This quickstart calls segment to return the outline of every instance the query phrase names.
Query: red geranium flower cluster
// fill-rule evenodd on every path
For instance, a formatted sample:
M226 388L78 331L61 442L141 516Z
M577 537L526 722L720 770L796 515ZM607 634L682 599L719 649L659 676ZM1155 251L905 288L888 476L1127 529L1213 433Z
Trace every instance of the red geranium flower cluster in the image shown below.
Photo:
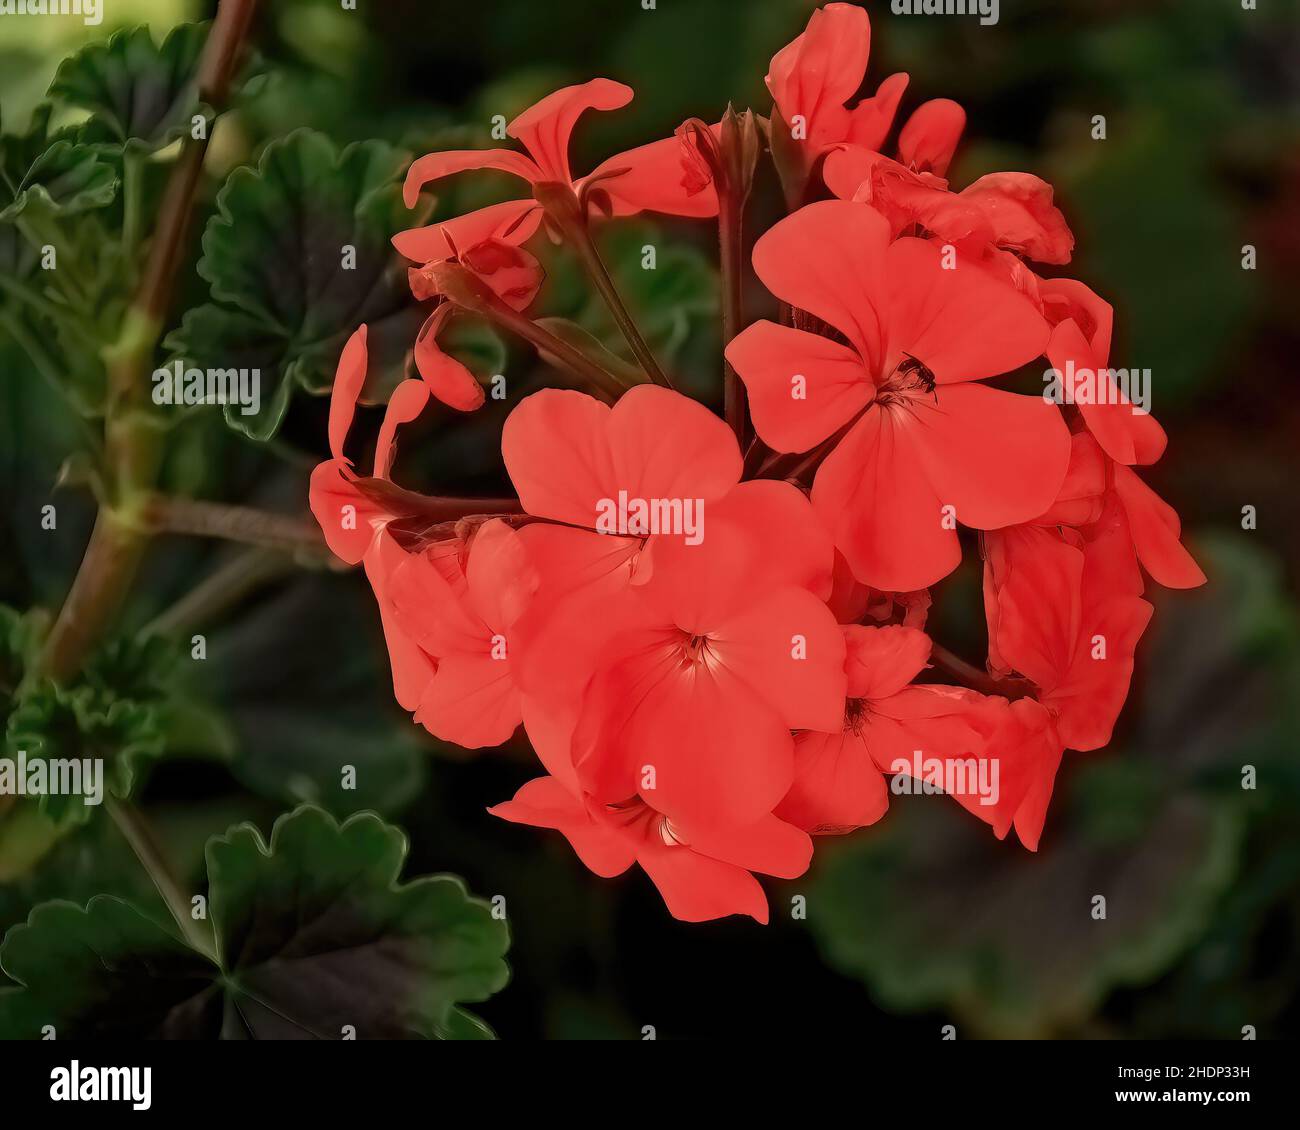
M1068 263L1074 241L1046 183L1026 174L992 174L957 192L944 177L965 123L956 103L929 101L910 115L890 156L883 151L908 76L895 75L850 109L866 70L871 30L862 9L837 2L815 12L805 32L772 59L770 118L730 112L715 126L697 120L578 179L569 169L568 137L583 111L624 106L632 91L604 78L553 93L508 127L524 148L430 154L411 165L408 204L429 181L474 168L504 169L529 185L529 196L397 236L417 298L436 303L412 350L417 373L391 396L368 477L343 452L367 366L365 326L351 338L339 363L328 429L332 456L313 475L311 505L334 552L365 569L380 607L398 701L436 737L471 749L502 744L522 724L546 772L491 811L507 820L559 830L593 872L610 877L639 862L677 918L696 921L740 912L766 922L767 902L753 872L795 878L808 868L814 836L859 829L884 815L891 788L942 789L994 830L1036 848L1062 752L1105 746L1128 691L1135 647L1150 617L1142 572L1174 588L1205 580L1179 540L1178 519L1132 469L1161 456L1164 432L1108 375L1112 309L1079 281L1042 278L1025 262ZM733 244L764 134L790 211L754 243L752 267L781 306L781 319L727 327L727 420L672 388L622 303L590 235L591 222L646 211L718 219ZM502 454L516 499L428 498L390 481L395 434L434 398L465 412L484 402L481 380L436 345L440 329L453 317L484 317L530 341L571 387L540 390L516 404L503 427ZM579 256L627 337L634 366L531 317L543 276L526 245L542 226ZM960 564L963 528L979 532L990 647L985 671L958 660L925 634L930 589ZM993 387L991 380L1044 358L1066 375L1063 402Z

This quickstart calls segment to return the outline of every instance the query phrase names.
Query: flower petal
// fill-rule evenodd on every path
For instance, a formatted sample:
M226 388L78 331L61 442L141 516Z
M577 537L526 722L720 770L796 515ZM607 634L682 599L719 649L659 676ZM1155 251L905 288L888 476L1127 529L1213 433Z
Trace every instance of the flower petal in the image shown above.
M873 374L878 373L883 356L885 334L883 297L895 281L885 277L885 259L891 236L888 222L872 208L839 200L812 203L779 222L756 242L752 256L753 266L766 287L780 299L823 320L846 335Z
M928 587L952 571L960 561L961 553L955 529L945 527L941 500L929 480L919 448L889 413L874 407L856 424L817 470L811 502L860 582L885 591L906 592Z
M900 133L898 146L900 162L917 172L929 172L941 177L945 175L966 124L966 112L957 102L947 99L934 99L924 103L914 111Z
M745 384L755 429L767 445L778 452L804 452L830 436L872 400L876 388L859 354L828 338L762 320L746 329L730 342L725 355Z
M627 104L633 99L633 90L624 84L605 78L596 78L585 83L565 87L550 94L511 121L507 127L508 134L522 143L536 162L539 173L536 179L554 181L566 184L572 183L568 152L571 134L579 117L588 110L615 110Z
M492 169L510 173L532 183L543 178L537 165L525 155L512 150L498 149L435 152L425 155L415 160L409 168L403 187L404 201L408 209L416 206L422 188L427 184L450 175L469 170Z

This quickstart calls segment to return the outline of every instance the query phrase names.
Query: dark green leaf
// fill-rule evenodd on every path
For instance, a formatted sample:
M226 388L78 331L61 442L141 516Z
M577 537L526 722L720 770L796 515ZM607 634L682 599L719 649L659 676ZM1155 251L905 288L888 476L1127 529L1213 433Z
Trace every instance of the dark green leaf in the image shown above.
M459 1005L486 999L506 984L508 931L483 902L469 897L459 879L441 875L398 884L407 844L402 832L368 813L339 824L319 809L305 807L277 820L268 846L253 826L240 825L208 843L209 908L218 957L215 965L123 900L96 898L83 910L66 903L43 904L8 934L0 951L0 967L18 986L0 993L0 1038L39 1038L44 1025L53 1025L59 1038L341 1039L458 1039L491 1037L485 1025Z
M51 135L48 130L49 106L43 106L35 114L28 132L22 136L8 135L0 137L0 224L15 220L30 210L39 215L56 216L69 215L105 206L114 199L118 183L117 172L88 146L75 143L62 134ZM16 252L12 249L5 257L13 259Z
M146 26L116 32L105 42L94 42L61 63L49 92L49 96L90 112L91 117L80 129L80 140L85 144L113 148L132 147L152 152L189 133L193 115L211 112L199 102L197 91L197 67L208 29L207 24L182 24L173 29L161 46L155 44Z
M267 439L277 431L295 387L321 394L329 390L341 346L360 323L369 323L371 390L389 388L402 377L406 358L424 314L408 295L404 267L389 244L392 233L411 224L412 218L402 205L398 179L409 157L377 140L355 144L340 153L329 139L310 131L299 131L267 147L256 169L236 169L219 194L217 209L204 234L200 274L211 284L211 303L190 311L165 346L199 369L247 368L260 371L261 401L258 413L245 415L239 406L226 405L227 422L255 439Z

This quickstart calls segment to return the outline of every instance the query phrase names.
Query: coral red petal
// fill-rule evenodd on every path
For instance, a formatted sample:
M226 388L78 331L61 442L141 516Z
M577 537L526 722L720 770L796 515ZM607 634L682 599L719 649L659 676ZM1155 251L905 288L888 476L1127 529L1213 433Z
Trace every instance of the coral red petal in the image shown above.
M679 920L690 922L707 921L735 914L747 915L765 925L768 920L768 907L761 885L747 870L700 855L681 845L646 844L638 853L637 860L658 889L670 913Z
M552 777L541 777L528 782L519 789L513 799L489 808L489 813L511 822L558 830L564 835L585 865L597 875L607 878L623 874L636 860L635 842L613 829L592 821L581 801Z
M909 83L909 75L899 71L882 81L874 95L861 101L849 114L842 140L872 150L879 150L891 130L898 106Z
M441 178L469 170L492 169L510 173L532 183L542 178L539 167L525 155L512 150L489 149L436 152L420 157L412 163L404 182L403 195L407 208L414 208L424 186Z
M507 127L508 134L522 143L535 160L541 174L536 179L572 183L568 151L571 134L579 116L591 109L606 111L621 108L633 99L633 90L624 84L603 78L597 78L584 83L562 88L547 96L511 121Z
M781 719L788 728L831 731L842 722L845 693L845 645L843 633L824 603L805 589L784 586L753 603L718 627L707 644L711 657L744 681Z
M872 372L879 371L884 349L883 297L896 282L885 275L885 259L891 236L888 222L875 209L844 201L821 201L803 208L776 224L755 243L752 265L766 287L780 299L801 310L809 312L844 333Z
M431 394L442 403L461 412L474 411L485 402L485 392L483 387L466 366L442 350L437 344L437 335L455 310L451 304L443 302L425 322L416 337L413 351L417 369Z
M1023 295L980 268L974 261L958 255L955 265L945 270L941 249L931 242L908 237L898 240L888 250L885 272L890 281L888 311L889 370L904 354L923 362L940 385L989 377L1015 369L1042 355L1049 338L1049 329L1043 317Z
M806 731L795 736L795 778L790 790L776 810L777 816L813 834L839 834L875 823L888 810L889 796L885 778L870 757L859 734L840 730L831 734Z
M476 655L460 653L439 659L437 672L423 694L415 718L416 722L425 726L434 736L469 749L497 746L509 739L522 721L518 694L512 681L508 659L494 659L487 652Z
M966 112L957 102L947 99L935 99L924 103L914 111L900 132L898 146L900 162L917 172L929 172L941 177L945 174L966 125Z
M392 239L393 246L402 255L421 264L448 259L465 249L491 238L521 245L534 234L542 219L541 207L532 199L510 201L488 206L452 219L397 233Z
M1070 461L1070 433L1058 408L1039 397L1006 392L972 383L944 386L937 390L937 408L922 400L914 418L901 421L897 427L917 449L918 459L943 506L953 506L956 522L977 529L993 529L1033 519L1044 512L1057 499Z
M1053 187L1032 174L1003 172L985 175L969 186L960 194L964 200L975 204L982 210L992 226L997 245L1024 254L1030 259L1051 264L1064 264L1070 261L1074 245L1074 238L1060 210L1053 205Z
M814 11L804 31L772 58L766 82L785 122L793 126L796 116L805 119L807 140L814 148L841 139L847 116L843 105L858 92L866 71L870 50L871 32L868 14L855 4L830 3Z
M813 854L813 846L805 831L773 815L767 815L754 823L743 826L710 824L698 827L681 823L680 830L692 851L752 871L788 879L798 877L806 872Z
M946 527L942 501L930 482L918 445L911 440L906 426L893 420L890 413L872 408L819 467L812 491L812 503L860 582L885 591L906 592L926 588L951 572L959 564L961 553L955 529Z
M683 140L673 136L617 154L601 163L584 181L599 181L599 187L609 196L614 216L629 216L644 211L677 216L700 218L717 216L718 201L715 187L711 182L696 192L683 185ZM621 170L616 176L606 175Z
M828 338L762 320L748 327L727 346L726 357L744 382L756 432L771 449L781 452L804 452L830 436L872 400L876 388L858 353Z
M1126 512L1131 533L1141 563L1152 578L1166 587L1180 589L1199 587L1206 582L1206 575L1180 541L1181 524L1176 512L1153 491L1129 468L1118 465L1113 468L1113 486Z
M933 643L923 631L900 626L883 627L848 625L843 627L846 643L847 697L858 699L880 699L896 694L927 667Z
M395 453L395 441L397 428L418 418L428 403L428 389L422 381L408 379L399 384L390 398L376 443L374 467L374 476L383 480L389 477Z
M350 464L344 453L345 442L355 414L355 408L367 376L367 326L363 323L349 338L342 351L336 369L329 409L328 434L331 454L336 459Z

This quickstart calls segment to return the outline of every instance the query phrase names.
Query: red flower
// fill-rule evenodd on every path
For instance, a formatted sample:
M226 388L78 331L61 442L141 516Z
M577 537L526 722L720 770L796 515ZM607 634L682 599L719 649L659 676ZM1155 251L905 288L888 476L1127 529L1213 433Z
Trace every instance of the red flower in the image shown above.
M1076 404L1089 429L1110 458L1124 465L1155 463L1163 453L1167 442L1166 434L1147 409L1134 404L1116 384L1108 368L1114 315L1111 306L1081 283L1062 279L1040 281L1038 288L1045 314L1054 327L1046 352L1053 366L1059 373L1067 402Z
M537 260L526 251L496 238L487 238L457 253L410 271L411 289L417 300L440 296L437 267L443 262L454 261L471 271L512 308L522 311L532 303L543 281L543 272ZM442 301L423 325L416 338L414 356L417 368L433 396L454 409L467 412L477 409L485 402L485 392L479 379L464 365L439 347L437 337L457 314L457 308L451 301Z
M955 193L945 178L966 123L962 108L943 98L922 104L901 128L895 158L880 153L908 76L895 75L851 109L868 64L871 26L857 5L833 3L814 13L804 33L771 60L772 154L791 206L821 194L818 173L836 197L799 208L756 241L752 266L782 306L782 321L750 324L725 349L747 395L726 384L727 421L669 387L590 245L590 214L718 214L724 261L732 267L757 147L749 116L689 120L673 137L614 157L577 179L569 166L569 137L582 112L626 106L631 89L603 78L555 92L508 125L523 148L429 154L412 164L404 193L411 206L426 183L469 169L505 170L528 183L529 196L396 236L417 301L438 300L413 349L420 380L401 383L387 408L370 477L359 474L343 450L366 376L365 327L343 349L330 408L330 457L312 473L311 506L333 551L363 566L380 608L398 700L435 736L473 749L507 742L521 723L546 772L490 812L514 822L559 830L596 874L614 876L640 863L680 920L769 914L756 872L795 878L809 866L813 834L839 834L880 820L894 791L944 791L995 831L1037 849L1064 749L1094 750L1108 742L1129 690L1136 647L1151 615L1142 571L1169 587L1194 587L1206 578L1181 542L1179 518L1132 469L1160 458L1166 435L1123 391L1109 367L1112 308L1079 281L1041 279L1021 259L1067 263L1075 242L1045 182L1026 174L994 173ZM489 316L600 387L613 405L579 392L544 388L518 403L502 428L502 456L519 503L422 497L389 481L397 427L419 415L430 397L466 412L484 403L481 380L444 349L449 320ZM652 383L618 394L631 369L529 322L543 270L522 246L543 220L580 250ZM958 523L981 532L989 645L986 675L945 652L925 633L933 586L960 562ZM1018 395L980 383L1046 356L1059 374L1064 413L1045 395ZM966 685L919 681L930 663Z
M493 814L513 822L560 830L589 869L599 875L612 878L637 862L655 883L674 918L692 922L745 913L761 923L769 921L766 899L751 870L792 879L806 872L813 848L807 834L769 814L744 827L729 827L710 822L697 825L666 817L638 798L622 804L600 805L578 798L552 777L543 777L526 783L512 800L488 809Z
M772 811L791 784L793 750L790 729L835 727L843 706L843 639L831 613L813 593L764 565L755 543L742 528L714 523L702 545L690 546L676 539L656 547L653 575L606 614L618 617L618 630L609 640L583 697L583 711L573 741L574 763L583 786L601 802L615 803L637 794L671 818L745 825Z
M952 571L961 556L952 519L977 529L992 529L1027 520L1047 509L1062 483L1069 457L1069 434L1058 410L1041 399L990 389L974 382L1017 367L1040 355L1049 335L1046 324L1025 298L987 273L960 262L945 270L936 246L910 237L891 242L887 223L872 208L830 200L801 209L765 234L754 247L754 267L766 286L782 300L832 326L846 342L761 320L733 340L726 354L746 385L755 428L762 439L777 451L804 451L848 428L817 472L812 502L861 582L893 592L925 588Z
M989 247L1005 249L1045 263L1068 263L1075 241L1063 216L1053 202L1053 187L1032 174L1005 172L985 175L957 194L936 170L945 168L958 132L953 130L955 115L940 108L928 112L919 129L909 137L908 128L933 102L919 108L900 139L900 163L862 146L840 146L826 158L824 173L826 184L841 199L867 203L888 219L894 236L916 226L967 256L981 257Z
M630 87L601 77L556 91L508 123L507 132L521 143L526 152L504 149L449 151L428 154L416 160L408 171L404 191L407 207L414 207L425 184L466 170L495 169L518 176L532 187L545 183L565 184L579 192L586 186L599 185L612 215L627 216L644 210L703 218L717 214L717 198L711 185L692 192L682 185L682 142L675 136L622 153L603 161L589 176L574 180L567 152L572 131L579 117L588 109L611 110L625 106L634 97ZM493 236L519 245L535 232L542 218L541 205L530 196L476 211L452 220L401 233L393 239L398 252L421 263L446 257L455 246L467 247Z
M815 834L839 834L877 821L888 808L887 774L944 786L964 808L991 825L999 838L1005 836L1031 784L1046 768L1041 750L1032 750L1023 739L1021 718L1012 716L1008 700L940 684L911 684L927 664L932 643L924 633L910 628L845 626L847 691L841 724L830 732L803 731L795 736L796 764L794 785L776 811L779 816Z
M360 489L351 461L343 451L367 372L367 327L363 324L351 337L341 353L333 388L328 425L331 459L319 464L312 473L308 501L332 552L349 564L363 563L378 603L392 668L395 696L404 709L413 709L436 666L433 658L421 649L394 608L387 580L404 553L387 533L387 527L397 516L384 501ZM419 381L405 381L395 390L385 413L374 456L374 479L387 483L393 456L396 427L417 417L427 401L428 392Z
M869 59L871 35L869 18L863 9L850 3L830 3L812 13L806 30L773 57L766 80L781 122L774 120L774 129L785 127L795 144L802 176L806 178L819 157L838 144L847 142L870 149L878 149L891 127L897 106L908 83L908 75L898 72L882 82L874 97L864 99L850 110L846 105L862 85Z
M426 653L437 657L437 671L424 687L415 710L415 720L439 738L471 749L498 745L507 740L522 721L520 700L513 676L514 630L539 582L519 535L499 519L480 525L470 543L463 568L445 543L438 543L423 552L406 556L389 577L390 596L408 631Z

